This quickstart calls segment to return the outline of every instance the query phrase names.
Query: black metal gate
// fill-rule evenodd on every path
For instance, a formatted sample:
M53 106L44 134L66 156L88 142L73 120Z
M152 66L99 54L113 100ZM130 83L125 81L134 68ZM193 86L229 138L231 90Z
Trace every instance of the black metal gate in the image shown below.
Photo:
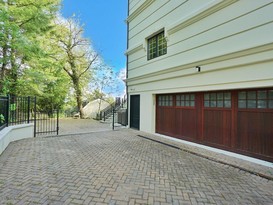
M36 110L34 118L34 137L38 136L53 135L58 135L59 133L59 111L57 110L48 111L44 110L40 110L38 111Z
M53 135L58 135L59 133L59 110L57 109L42 109L37 107L37 100L35 96L34 101L34 121L33 119L34 125L34 137L40 136Z

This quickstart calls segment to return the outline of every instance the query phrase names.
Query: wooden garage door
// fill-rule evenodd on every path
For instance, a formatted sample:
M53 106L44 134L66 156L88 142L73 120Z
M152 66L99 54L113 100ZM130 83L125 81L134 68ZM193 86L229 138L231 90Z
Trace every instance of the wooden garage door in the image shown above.
M216 92L204 93L203 110L203 120L202 118L203 124L203 134L202 138L204 143L211 145L214 145L224 147L229 147L231 146L230 142L232 125L232 116L231 95L231 91L226 91L224 92Z
M157 95L156 118L156 132L177 138L195 142L255 157L273 162L273 88L268 89L244 90L193 93L185 93L177 94Z
M181 139L186 139L191 141L196 139L198 130L197 125L197 110L195 102L196 102L196 98L195 94L176 94L172 95L157 95L156 129L157 133L159 133L175 137Z
M273 155L273 89L265 89L261 90L256 90L238 91L238 101L237 124L236 148L243 152L247 152L254 156L272 161Z

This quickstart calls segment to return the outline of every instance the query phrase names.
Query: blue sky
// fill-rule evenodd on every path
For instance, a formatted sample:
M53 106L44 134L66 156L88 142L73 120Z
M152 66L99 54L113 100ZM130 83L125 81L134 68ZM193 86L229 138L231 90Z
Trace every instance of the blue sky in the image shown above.
M126 49L126 36L127 36L125 20L127 17L127 0L63 0L62 15L67 18L72 16L74 14L80 19L81 23L85 25L84 28L84 36L92 41L92 43L97 52L99 52L103 59L105 63L113 67L116 72L126 67L126 58L124 54Z

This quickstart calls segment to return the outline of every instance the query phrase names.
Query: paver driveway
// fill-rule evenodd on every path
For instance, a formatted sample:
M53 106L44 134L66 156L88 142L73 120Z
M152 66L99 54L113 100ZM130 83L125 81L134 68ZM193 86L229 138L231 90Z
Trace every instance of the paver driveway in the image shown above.
M137 136L134 132L125 129L118 131L112 131L70 136L47 138L40 138L24 140L12 143L0 157L0 204L6 204L273 204L273 182L231 167L207 160L191 154Z

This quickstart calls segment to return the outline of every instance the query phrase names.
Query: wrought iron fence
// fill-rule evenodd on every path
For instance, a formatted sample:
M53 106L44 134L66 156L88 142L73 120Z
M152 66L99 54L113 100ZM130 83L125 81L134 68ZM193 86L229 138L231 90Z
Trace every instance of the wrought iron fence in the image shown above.
M9 100L7 96L0 96L0 130L1 130L7 126L8 126L8 102Z
M23 124L34 123L34 137L41 135L46 135L56 133L58 136L59 124L59 111L54 109L49 110L39 109L37 108L36 97L29 97L7 96L0 96L0 130L6 127L14 125Z
M0 130L8 126L13 125L23 124L30 123L31 119L31 107L33 107L34 106L33 101L30 97L21 97L11 96L13 97L5 96L1 96L0 99Z
M9 103L9 116L8 123L9 127L11 125L26 124L30 123L34 115L33 111L35 105L34 98L28 97L24 97L12 96L7 98L9 98L8 105Z

